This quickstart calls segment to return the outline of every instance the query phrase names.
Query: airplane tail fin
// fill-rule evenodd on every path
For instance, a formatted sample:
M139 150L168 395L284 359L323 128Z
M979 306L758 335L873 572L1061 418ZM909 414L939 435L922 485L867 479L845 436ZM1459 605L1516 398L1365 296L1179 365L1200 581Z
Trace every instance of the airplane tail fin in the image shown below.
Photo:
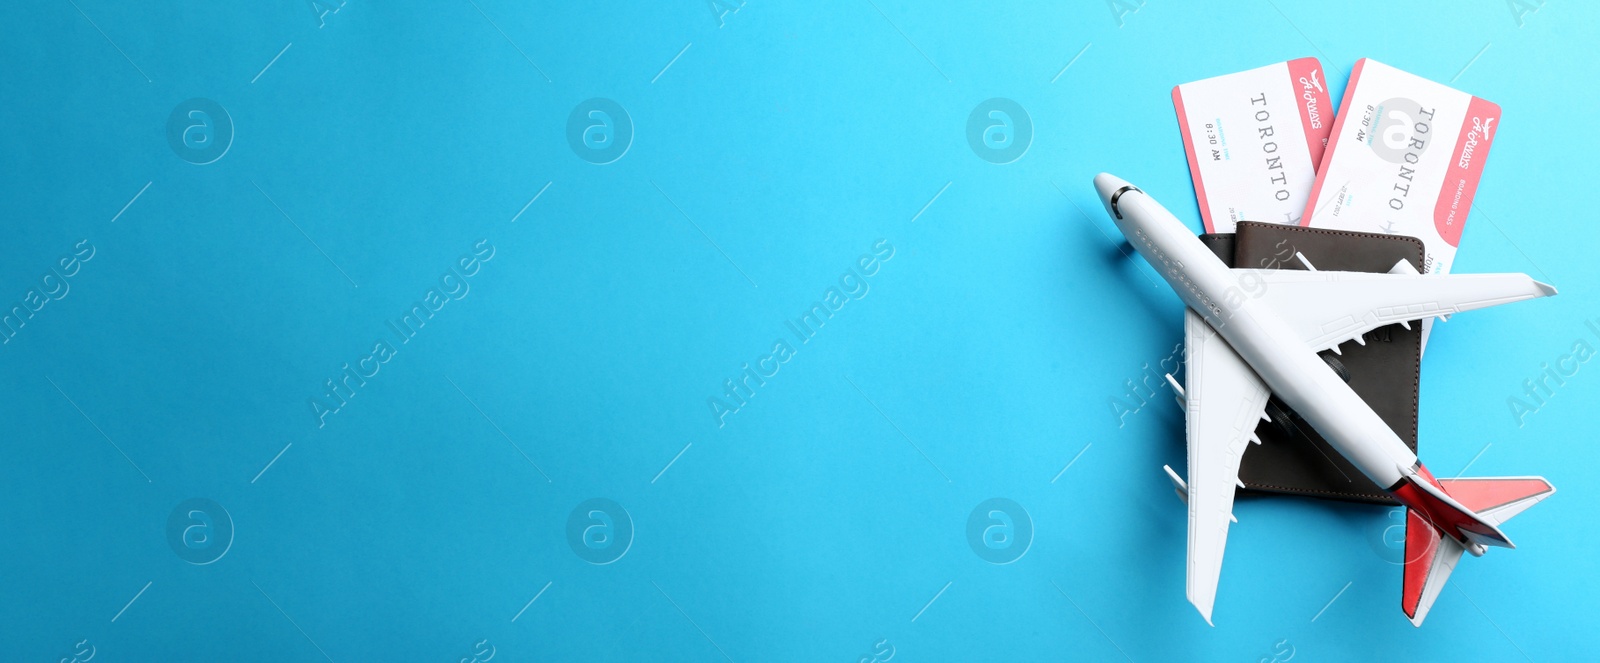
M1402 592L1402 609L1415 626L1420 626L1464 551L1481 556L1489 545L1513 547L1498 529L1500 525L1556 491L1543 477L1501 477L1436 480L1423 468L1416 479L1411 480L1396 493L1408 507L1405 542L1405 561Z

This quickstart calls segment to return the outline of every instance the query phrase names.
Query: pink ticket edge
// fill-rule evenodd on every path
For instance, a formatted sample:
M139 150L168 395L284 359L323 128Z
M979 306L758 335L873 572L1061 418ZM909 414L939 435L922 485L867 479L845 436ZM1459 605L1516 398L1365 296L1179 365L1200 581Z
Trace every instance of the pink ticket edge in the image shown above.
M1339 143L1338 137L1342 135L1342 129L1352 111L1350 105L1359 82L1367 58L1362 58L1355 63L1331 133L1331 139L1324 154L1307 206L1301 217L1299 225L1309 227L1313 220L1313 214L1327 175L1329 166L1332 162Z
M1441 189L1434 210L1434 223L1440 237L1450 246L1459 248L1460 239L1493 142L1492 137L1497 130L1492 125L1500 120L1501 109L1497 104L1472 96L1452 154L1456 155L1449 168L1445 184ZM1458 183L1461 193L1456 205L1451 204L1455 199L1450 182ZM1470 142L1472 146L1472 154L1466 154ZM1460 166L1463 161L1468 164L1464 167Z
M1298 86L1297 104L1314 171L1319 171L1322 157L1328 144L1330 133L1330 124L1320 121L1331 109L1331 100L1322 81L1318 80L1317 74L1324 67L1316 57L1304 57L1287 62L1291 88ZM1315 128L1312 113L1316 113L1316 123L1321 124L1321 128Z
M1205 231L1210 234L1216 231L1211 217L1203 179L1198 165L1197 154L1188 123L1186 109L1181 96L1181 86L1175 86L1172 91L1173 101L1180 127L1192 180L1196 193Z

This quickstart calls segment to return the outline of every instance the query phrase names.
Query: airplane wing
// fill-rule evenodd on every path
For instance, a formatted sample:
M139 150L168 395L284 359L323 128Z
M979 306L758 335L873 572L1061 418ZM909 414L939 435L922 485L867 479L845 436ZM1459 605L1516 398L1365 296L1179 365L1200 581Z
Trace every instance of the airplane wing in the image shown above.
M1184 310L1187 354L1185 399L1188 461L1187 501L1189 510L1187 596L1210 624L1229 525L1234 521L1232 510L1239 466L1247 444L1256 440L1254 430L1263 416L1270 394L1262 380L1220 335L1193 309Z
M1446 317L1454 313L1556 294L1556 289L1522 274L1493 274L1429 275L1394 273L1385 274L1325 271L1273 270L1247 270L1259 276L1266 284L1262 298L1292 326L1313 351L1333 349L1349 339L1361 342L1361 335L1380 326L1433 317Z
M1402 595L1402 609L1415 627L1421 625L1465 550L1465 546L1452 537L1444 536L1420 512L1408 510L1407 517ZM1445 492L1494 525L1501 524L1554 493L1556 489L1541 477L1487 477L1481 478L1438 480Z

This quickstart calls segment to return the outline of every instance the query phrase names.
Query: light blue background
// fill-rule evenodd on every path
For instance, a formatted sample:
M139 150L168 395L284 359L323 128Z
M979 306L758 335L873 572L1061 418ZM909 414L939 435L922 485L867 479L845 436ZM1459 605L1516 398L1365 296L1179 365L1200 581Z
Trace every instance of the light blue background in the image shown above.
M374 2L354 0L321 18L303 1L260 5L49 0L0 6L0 296L14 303L80 238L98 250L55 300L0 349L1 658L56 661L85 638L105 660L460 660L485 639L499 660L859 660L887 642L898 660L1270 660L1292 646L1295 660L1583 658L1597 611L1593 420L1600 380L1587 365L1520 426L1506 400L1581 340L1600 347L1584 320L1600 317L1594 219L1594 8L1556 0L1520 16L1505 3L1249 3L1218 9L1154 0L1131 12L1105 3L763 2L719 16L705 3ZM1166 391L1121 423L1110 405L1181 337L1179 301L1116 251L1089 182L1102 169L1134 181L1200 228L1169 95L1172 85L1306 55L1323 57L1335 100L1355 59L1369 56L1500 103L1505 113L1454 271L1524 271L1561 287L1561 297L1461 316L1435 329L1422 376L1422 456L1438 474L1545 474L1561 492L1507 526L1520 548L1464 561L1422 630L1403 619L1390 510L1301 499L1241 499L1212 629L1184 599L1184 513L1159 466L1183 461L1182 422ZM376 339L480 238L497 248L463 300L451 302L320 430L307 400ZM880 238L896 247L862 300L850 302L720 429L706 401L759 356ZM613 98L631 115L636 137L624 158L603 167L580 160L566 142L567 114L589 97ZM183 562L165 541L168 512L193 496L218 501L237 530L229 553L205 567ZM217 100L236 125L230 151L209 166L181 161L165 140L168 113L194 96ZM602 567L580 560L566 540L568 512L594 496L621 503L637 531L625 557ZM1007 166L978 159L964 138L968 112L992 96L1016 100L1034 123L1031 149ZM966 538L968 512L992 496L1021 503L1035 530L1026 555L1006 566L980 560Z

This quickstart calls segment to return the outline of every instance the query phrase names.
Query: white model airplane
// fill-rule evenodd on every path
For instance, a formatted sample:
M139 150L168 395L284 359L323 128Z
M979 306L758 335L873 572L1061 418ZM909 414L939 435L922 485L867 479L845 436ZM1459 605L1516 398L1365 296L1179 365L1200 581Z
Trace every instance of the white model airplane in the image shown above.
M1188 482L1166 470L1189 509L1187 596L1210 624L1229 525L1241 458L1260 420L1271 420L1265 413L1270 394L1278 396L1359 469L1408 509L1401 609L1419 627L1464 550L1480 557L1489 546L1514 547L1498 526L1555 491L1542 476L1436 480L1407 446L1318 354L1380 327L1555 294L1555 289L1521 274L1421 275L1403 261L1387 274L1322 271L1234 269L1223 264L1189 229L1152 198L1121 179L1102 172L1093 184L1117 227L1186 303L1186 388L1169 378L1186 410Z

